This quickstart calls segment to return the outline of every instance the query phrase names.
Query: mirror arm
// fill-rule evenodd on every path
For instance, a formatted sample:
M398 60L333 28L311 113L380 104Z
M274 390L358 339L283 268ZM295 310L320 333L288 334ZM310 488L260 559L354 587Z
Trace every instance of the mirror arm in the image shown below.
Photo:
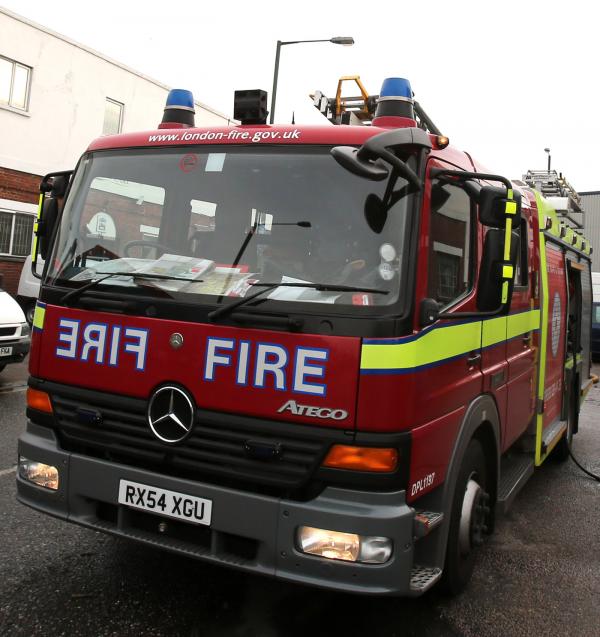
M491 317L500 315L506 308L506 304L502 303L496 310L490 311L468 312L461 312L453 313L447 312L437 314L437 319L455 319L470 318Z
M395 171L403 177L419 190L422 188L422 184L421 180L415 172L404 162L393 153L386 148L377 150L376 152L371 151L363 147L357 151L357 158L362 159L378 158L382 159L391 165Z
M496 174L475 172L459 170L450 170L438 168L432 168L429 175L433 178L442 175L455 177L461 180L476 179L487 181L494 181L499 182L506 186L507 190L512 190L514 185L505 177Z

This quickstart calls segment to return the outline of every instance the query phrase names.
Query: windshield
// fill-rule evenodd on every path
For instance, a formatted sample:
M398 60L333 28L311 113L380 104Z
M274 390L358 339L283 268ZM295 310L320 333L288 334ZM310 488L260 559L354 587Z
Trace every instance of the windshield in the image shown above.
M326 147L294 147L290 148L200 147L116 151L93 153L82 160L67 202L48 269L48 282L78 287L112 272L133 274L107 277L97 288L158 294L217 305L227 303L228 297L243 297L255 293L257 282L289 284L264 293L267 300L345 305L389 305L399 299L410 195L403 179L396 180L391 208L378 205L373 195L383 199L387 182L374 182L356 177L337 164ZM333 291L295 285L303 282L357 287L355 291ZM385 291L375 295L368 290Z

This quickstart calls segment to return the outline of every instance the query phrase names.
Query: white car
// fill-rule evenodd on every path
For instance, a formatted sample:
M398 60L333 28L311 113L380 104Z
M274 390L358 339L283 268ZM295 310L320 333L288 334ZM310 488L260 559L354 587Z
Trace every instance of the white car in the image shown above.
M40 290L40 280L32 275L31 262L31 258L27 257L22 269L16 297L25 314L27 322L31 325L33 320L33 315L36 303ZM42 273L44 261L38 256L38 260L36 272Z
M21 362L29 352L30 344L30 327L20 306L9 294L0 288L0 372L3 371L7 364Z

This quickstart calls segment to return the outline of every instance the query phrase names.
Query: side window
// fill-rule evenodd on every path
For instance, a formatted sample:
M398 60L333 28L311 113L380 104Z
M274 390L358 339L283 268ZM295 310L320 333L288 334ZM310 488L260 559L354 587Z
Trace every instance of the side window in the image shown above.
M472 284L472 221L473 205L469 196L461 187L437 180L432 182L429 244L428 287L427 296L445 305L449 305L469 290Z
M527 220L522 217L520 227L518 228L519 240L519 245L515 275L514 286L524 288L528 287L528 254L529 250L528 229Z

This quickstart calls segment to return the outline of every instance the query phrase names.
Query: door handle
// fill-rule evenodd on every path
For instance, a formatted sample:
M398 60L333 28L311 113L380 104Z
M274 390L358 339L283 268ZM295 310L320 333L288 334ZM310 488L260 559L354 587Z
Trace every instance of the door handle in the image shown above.
M481 361L481 353L471 353L467 359L467 363L469 367L473 367Z
M522 336L522 341L525 346L529 346L530 345L531 337L531 332L529 332Z

